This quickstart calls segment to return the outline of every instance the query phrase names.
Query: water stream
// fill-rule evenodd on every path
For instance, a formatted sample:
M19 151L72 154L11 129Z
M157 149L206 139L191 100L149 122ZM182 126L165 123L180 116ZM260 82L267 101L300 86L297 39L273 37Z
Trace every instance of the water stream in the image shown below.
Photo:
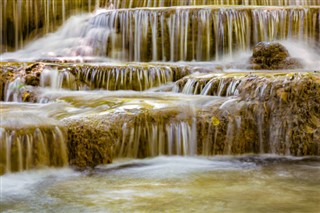
M235 212L318 212L320 197L319 187L320 165L318 159L290 158L284 158L272 156L243 156L245 157L201 158L163 157L141 160L123 160L108 166L103 166L86 173L77 172L69 169L52 169L24 172L20 174L9 174L2 177L2 195L2 208L4 212L12 210L19 212L36 212L40 210L66 212L74 211L87 212L161 212L170 210L176 212Z
M145 0L141 1L121 0L22 0L16 1L0 0L1 9L0 92L0 212L238 212L317 212L320 208L320 60L320 0L249 1L245 0ZM252 64L252 49L258 42L280 42L288 51L287 63L291 59L300 63L297 67L272 70L254 70L256 64Z

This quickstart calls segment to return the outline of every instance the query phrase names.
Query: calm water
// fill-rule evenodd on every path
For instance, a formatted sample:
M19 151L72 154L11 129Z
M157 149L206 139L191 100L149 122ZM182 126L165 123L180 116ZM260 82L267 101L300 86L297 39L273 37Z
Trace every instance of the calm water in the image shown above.
M1 211L6 212L153 212L297 212L319 212L320 206L320 158L285 158L273 156L244 156L242 157L223 157L215 158L193 157L162 157L140 160L125 160L117 161L111 165L101 166L91 171L79 172L67 168L61 169L43 169L14 174L7 174L1 177Z

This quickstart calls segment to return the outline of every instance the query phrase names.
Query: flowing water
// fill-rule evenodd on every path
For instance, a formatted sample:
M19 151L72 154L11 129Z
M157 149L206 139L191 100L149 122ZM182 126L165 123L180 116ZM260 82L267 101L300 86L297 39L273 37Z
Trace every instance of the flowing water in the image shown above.
M253 212L318 212L320 208L320 61L320 0L249 1L245 0L139 0L22 0L16 1L0 0L1 14L0 122L0 212ZM299 69L254 71L250 67L251 48L261 41L282 43L288 50L291 57L302 62Z
M252 46L260 41L268 41L292 39L301 42L306 42L313 45L320 40L319 31L319 6L299 7L261 7L226 6L222 8L218 6L199 6L194 7L147 8L137 9L107 10L97 10L95 14L78 15L71 18L58 31L30 44L24 49L13 54L8 53L1 56L6 60L16 58L29 61L35 59L52 57L89 56L107 57L114 60L131 61L204 61L219 60L236 55L239 52L249 51Z
M122 160L107 166L101 166L91 171L83 173L67 169L48 169L37 171L30 171L19 174L9 174L1 177L2 185L2 211L10 211L36 212L40 210L66 212L162 212L166 211L183 212L306 212L315 212L319 211L320 193L319 189L320 183L320 168L319 160L310 158L287 158L271 156L245 156L243 157L198 158L188 157L160 157L142 160Z

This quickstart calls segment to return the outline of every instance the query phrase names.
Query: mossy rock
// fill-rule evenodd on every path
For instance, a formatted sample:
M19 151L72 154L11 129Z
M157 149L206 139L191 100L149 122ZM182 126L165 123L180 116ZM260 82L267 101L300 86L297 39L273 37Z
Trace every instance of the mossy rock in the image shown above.
M95 166L101 164L106 164L112 162L112 154L113 138L109 131L107 131L100 127L109 125L109 123L105 123L103 122L99 125L94 123L87 119L83 118L82 119L72 120L74 119L64 121L68 126L68 138L67 145L69 153L69 164L78 168L82 169Z
M298 59L294 58L291 58L289 53L287 49L281 44L276 42L259 42L253 49L253 53L251 58L250 59L251 68L257 70L263 70L263 69L267 70L290 69L294 69L303 68L302 62Z

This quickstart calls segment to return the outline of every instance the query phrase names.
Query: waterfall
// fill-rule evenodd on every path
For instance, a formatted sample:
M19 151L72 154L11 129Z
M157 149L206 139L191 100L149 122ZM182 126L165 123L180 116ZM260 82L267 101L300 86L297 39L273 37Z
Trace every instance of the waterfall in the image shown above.
M311 94L316 96L319 91L319 83L309 81L309 73L285 73L273 74L271 78L268 75L261 73L237 76L227 74L220 76L216 74L206 75L202 78L198 76L188 79L188 77L177 82L176 92L180 92L190 94L195 94L231 97L219 106L219 110L212 108L211 111L215 112L213 118L211 112L208 117L204 116L197 119L201 122L200 127L208 130L198 134L202 142L203 154L211 155L214 154L231 154L245 152L248 150L261 153L268 153L290 155L300 155L304 152L309 152L304 148L306 143L310 143L314 145L314 149L318 150L317 131L320 126L319 114L317 110L318 100L303 100L306 93ZM299 112L302 106L308 106L306 114ZM299 137L300 145L294 143ZM295 135L300 131L300 135ZM239 99L232 98L237 96ZM319 79L318 75L315 79ZM293 149L296 145L297 149Z
M52 1L44 0L1 0L0 3L1 7L0 12L2 33L1 31L1 48L0 52L5 52L20 49L29 41L37 36L46 34L55 30L69 18L69 17L78 13L91 12L94 8L94 4L96 0L50 0Z
M18 102L22 102L23 91L21 91L22 87L24 87L24 85L20 78L16 78L13 82L9 82L7 86L8 88L5 89L6 92L5 93L4 99L6 102L11 101Z
M195 94L219 96L223 96L225 97L237 95L239 92L237 88L241 82L240 77L235 76L231 76L220 74L203 74L195 73L194 75L190 75L177 81L173 90L175 92L180 92L186 94Z
M67 22L59 31L31 44L19 52L21 58L29 59L66 56L106 56L113 59L129 61L210 61L234 56L239 51L247 51L255 44L261 41L267 41L282 40L290 38L300 41L308 41L311 45L319 40L319 9L315 7L290 7L286 8L278 7L226 7L220 8L212 6L186 7L139 9L107 10L84 16L74 17ZM13 56L9 54L3 54L4 60Z
M193 155L197 154L196 147L197 147L196 140L196 119L191 117L191 122L182 121L174 122L146 122L144 119L138 122L134 125L128 125L128 123L124 123L122 129L122 138L116 146L116 157L129 157L133 158L142 157L151 157L161 155Z
M0 131L0 174L20 171L43 167L55 166L59 167L68 165L68 153L66 141L66 133L65 128L58 123L55 119L50 118L46 115L49 111L44 112L44 111L40 106L12 104L6 103L2 103L0 108L1 112Z
M247 51L255 44L260 41L270 41L290 38L294 38L300 40L319 40L319 31L315 26L319 25L319 9L313 8L289 8L285 9L279 8L259 8L255 9L243 8L225 8L221 9L214 7L193 7L195 8L149 9L109 11L99 15L106 18L115 15L115 23L109 28L116 28L121 39L117 40L112 40L118 37L112 37L110 43L117 43L119 46L115 49L120 49L124 51L126 56L125 60L132 61L190 61L194 60L199 61L217 60L227 56L233 56L236 51ZM107 55L112 58L112 53Z
M254 0L250 1L246 0L223 0L225 1L217 0L186 0L182 1L178 0L149 0L143 1L121 0L54 0L50 1L42 0L21 0L17 1L5 0L0 0L1 10L0 8L1 25L3 30L0 36L1 46L0 53L20 49L37 36L46 34L55 30L71 16L77 13L91 12L95 9L99 8L125 8L148 7L161 7L184 6L209 5L253 5L276 6L291 6L320 5L320 0L310 0L306 1L292 0L273 1L265 0ZM158 17L154 15L155 19Z
M178 68L171 66L149 66L151 65L139 66L132 65L126 66L101 66L97 67L91 66L87 66L79 67L78 78L83 80L89 87L93 89L98 88L102 88L108 90L130 90L141 91L177 80L177 76L185 75L189 72L187 71L184 73L183 69Z
M0 80L0 84L2 88L3 95L0 95L0 99L9 102L37 102L37 91L34 90L33 86L54 90L59 90L63 89L70 90L96 90L100 89L111 90L128 90L143 91L163 85L174 82L183 77L190 74L192 71L190 67L181 65L159 65L145 64L141 66L136 64L124 65L119 64L109 65L92 65L88 64L73 66L75 65L61 65L46 63L38 63L28 66L14 67L20 71L18 72L13 71L11 63L4 63L0 72L3 77Z
M81 168L94 167L100 164L111 163L114 158L142 158L163 155L204 156L254 153L264 153L286 155L320 155L319 81L319 54L316 49L320 39L320 0L301 1L283 0L279 1L217 0L120 0L13 0L1 0L1 25L0 108L1 112L0 129L0 174L26 170L40 167L74 165ZM281 66L267 66L278 70L255 71L259 65L248 53L257 43L270 45L275 41L287 45L289 52L279 44L273 46L281 49L283 63L287 63L289 72L284 72ZM266 60L270 65L281 59L276 58Z
M0 163L1 167L0 174L11 172L21 171L26 170L32 169L37 167L56 166L64 166L68 165L67 149L65 143L65 138L64 134L60 128L56 127L54 129L48 130L37 128L32 132L28 132L14 131L6 130L2 128L0 130L0 147L1 159ZM52 139L54 143L51 142Z
M13 130L7 130L3 128L0 128L0 151L1 155L0 168L0 174L19 171L27 170L39 167L54 166L60 167L68 165L67 149L65 143L65 137L63 131L57 127L52 128L54 129L48 130L37 128L33 131L23 133L21 130L17 131ZM54 143L51 142L53 139Z

